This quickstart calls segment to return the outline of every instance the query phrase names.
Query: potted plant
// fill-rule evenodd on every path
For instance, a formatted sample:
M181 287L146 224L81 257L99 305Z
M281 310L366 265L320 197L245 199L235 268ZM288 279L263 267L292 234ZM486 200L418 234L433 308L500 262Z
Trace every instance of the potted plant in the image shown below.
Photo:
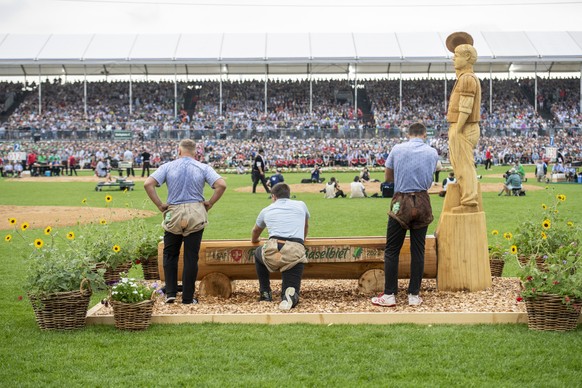
M512 234L506 231L503 235L503 240L501 240L499 230L492 230L491 234L492 236L489 241L488 249L489 251L489 260L491 275L495 277L501 277L503 272L504 265L508 257L511 257L511 248L507 246L507 242L512 239Z
M158 267L158 244L163 240L163 236L160 236L159 224L154 227L146 225L144 219L137 219L133 228L136 241L135 242L134 264L141 264L145 280L155 280L160 279Z
M528 314L528 327L535 330L554 330L559 331L572 330L576 328L582 302L582 251L581 247L582 235L580 228L572 222L561 217L558 207L566 198L562 195L558 195L556 204L549 210L547 206L542 205L544 216L538 227L537 233L531 233L536 230L528 225L522 225L523 228L529 228L526 233L532 236L533 241L528 242L527 247L534 247L536 260L531 260L520 267L519 274L522 284L522 291L518 300L525 300ZM522 240L516 240L514 248L515 256L520 254Z
M157 294L156 285L150 286L144 282L133 278L128 278L124 272L119 282L112 286L110 294L109 301L113 308L113 312L116 328L124 330L144 330L148 328L151 321L151 317L154 304L154 299Z
M48 225L44 230L44 236L35 239L26 232L29 227L27 222L22 223L19 230L16 226L16 219L10 217L9 221L14 227L11 233L5 235L4 242L13 243L13 237L20 242L33 247L29 255L29 263L25 280L25 287L33 308L38 325L42 330L69 330L84 327L89 301L92 294L91 285L99 285L102 278L102 272L93 271L89 260L79 251L74 232L70 230L66 235L66 239Z

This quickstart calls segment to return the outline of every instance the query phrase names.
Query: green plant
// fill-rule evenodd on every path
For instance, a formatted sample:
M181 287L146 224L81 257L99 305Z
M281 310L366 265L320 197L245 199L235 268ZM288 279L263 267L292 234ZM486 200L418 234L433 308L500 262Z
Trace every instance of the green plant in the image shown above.
M530 258L520 268L518 273L523 285L521 298L534 298L541 294L552 294L561 296L565 304L578 303L582 298L582 251L581 247L582 235L580 228L571 221L564 219L558 208L566 199L566 195L558 194L552 207L542 203L541 221L525 221L520 227L520 233L516 236L513 252L515 256L522 255Z
M157 285L155 283L151 286L142 281L140 281L134 278L128 278L126 273L122 273L121 281L112 286L110 298L112 300L127 303L137 303L151 299L153 294L156 290Z
M511 247L509 242L512 238L512 234L508 232L505 232L502 237L497 229L491 230L491 236L489 240L488 251L489 249L489 258L495 260L501 260L505 261L512 256L512 250L516 249Z
M154 225L148 225L143 219L139 218L137 219L133 219L130 227L133 233L135 241L134 243L135 249L133 261L136 264L147 261L150 257L158 255L158 245L163 239L160 226L158 224Z
M93 271L90 261L80 251L80 247L73 231L67 232L66 238L62 238L59 232L48 225L44 230L44 236L35 238L28 233L29 222L23 222L18 229L16 218L9 218L9 222L13 227L12 232L5 235L4 242L17 245L23 244L31 249L31 252L19 246L13 248L28 257L28 266L25 281L25 288L29 294L41 297L54 293L78 290L83 280L87 279L92 284L96 286L102 285L104 271Z

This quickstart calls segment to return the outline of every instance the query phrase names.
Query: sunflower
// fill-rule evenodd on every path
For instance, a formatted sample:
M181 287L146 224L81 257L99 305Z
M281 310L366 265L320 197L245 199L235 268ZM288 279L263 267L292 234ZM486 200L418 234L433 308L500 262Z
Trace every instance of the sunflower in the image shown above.
M562 202L564 202L566 199L566 195L562 194L558 194L557 197L558 200Z
M105 198L105 201L108 203L112 201L112 197L111 195L107 195Z
M115 253L116 251L116 253L120 252L121 249L119 245L114 245L112 248Z
M503 236L506 240L510 240L514 237L513 236L510 232L505 232L503 235Z
M547 210L547 205L545 204L543 204L541 205L543 210Z
M52 231L52 227L51 226L47 226L44 231L45 236L46 235L50 235Z
M34 246L38 249L42 248L44 244L43 240L41 239L35 239L34 242Z
M23 231L24 231L28 229L30 225L26 222L24 222L23 224L22 222L21 229Z
M108 222L104 219L100 219L99 223L102 225L108 224L106 223Z
M75 236L74 232L70 231L67 235L66 238L70 240L74 240Z
M547 230L548 229L551 227L551 221L549 219L545 219L542 223L542 227Z
M546 233L542 231L541 234L541 238L545 240L546 238L547 240L547 235Z
M8 220L11 225L17 224L15 223L17 222L16 218L9 218Z
M510 248L511 253L515 255L516 253L517 255L518 250L516 245L512 245Z
M573 227L574 225L575 224L571 221L568 221L567 224L568 227Z
M6 242L10 242L12 239L12 235L8 234L7 234L4 239Z
M491 234L494 236L498 235L499 233L499 231L497 230L492 230Z

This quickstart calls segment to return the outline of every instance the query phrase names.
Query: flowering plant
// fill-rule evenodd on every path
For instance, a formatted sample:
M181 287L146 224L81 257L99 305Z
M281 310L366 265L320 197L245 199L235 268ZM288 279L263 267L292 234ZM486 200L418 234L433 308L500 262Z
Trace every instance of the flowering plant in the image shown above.
M25 282L25 286L30 295L38 297L43 297L53 293L79 290L82 280L87 279L93 285L99 287L103 282L103 271L93 271L89 261L82 253L73 231L68 231L64 237L50 226L45 227L43 236L32 236L28 230L31 225L27 222L22 222L19 227L16 218L9 218L8 221L13 227L12 231L5 235L4 239L5 243L29 246L31 251L27 254L27 250L20 246L16 250L28 255L28 268Z
M134 219L132 228L135 236L135 250L133 259L134 263L138 264L141 262L147 261L151 256L156 256L158 252L158 244L163 240L163 236L160 235L160 229L159 225L151 226L147 225L143 219Z
M492 230L491 235L488 246L489 254L489 258L495 260L501 260L505 261L512 256L515 249L515 247L510 245L509 241L511 240L513 236L510 232L504 232L502 238L498 230Z
M155 283L151 286L142 281L132 278L128 278L126 274L122 273L121 281L112 286L110 298L111 300L125 303L137 303L151 299L157 287Z
M514 256L523 255L529 257L529 262L520 267L519 274L523 287L520 298L534 298L538 295L545 294L552 294L561 296L564 303L569 304L578 299L582 298L582 252L581 246L582 236L581 229L571 221L564 218L559 211L559 207L566 199L565 195L558 194L552 206L541 204L542 212L541 216L522 223L514 241Z

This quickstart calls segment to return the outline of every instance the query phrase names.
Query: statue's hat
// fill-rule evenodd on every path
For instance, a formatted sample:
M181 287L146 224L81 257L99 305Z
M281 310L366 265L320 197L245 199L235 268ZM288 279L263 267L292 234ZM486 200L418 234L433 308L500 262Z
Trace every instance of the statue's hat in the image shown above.
M456 47L462 44L468 44L473 45L474 41L471 35L465 32L454 32L447 37L446 42L446 47L450 52L454 53Z

